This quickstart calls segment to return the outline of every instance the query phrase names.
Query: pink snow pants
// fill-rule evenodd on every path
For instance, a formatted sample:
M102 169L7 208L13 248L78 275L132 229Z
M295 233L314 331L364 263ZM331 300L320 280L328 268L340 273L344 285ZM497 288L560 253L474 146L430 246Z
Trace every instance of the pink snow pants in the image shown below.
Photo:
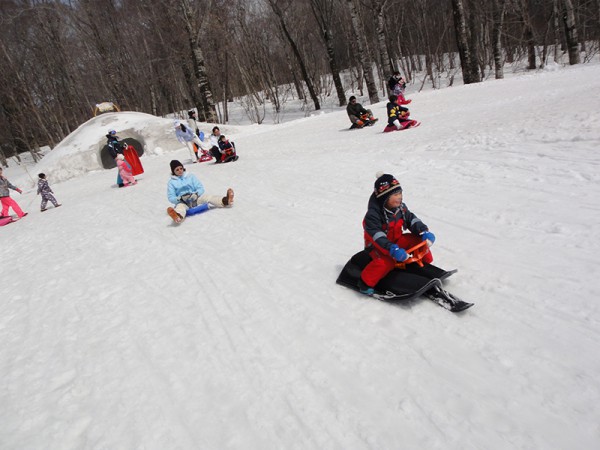
M12 197L6 196L8 197L1 197L0 199L2 206L2 210L1 214L2 216L6 216L8 215L9 207L13 207L12 208L19 218L23 217L24 213L19 206L16 201L11 198Z

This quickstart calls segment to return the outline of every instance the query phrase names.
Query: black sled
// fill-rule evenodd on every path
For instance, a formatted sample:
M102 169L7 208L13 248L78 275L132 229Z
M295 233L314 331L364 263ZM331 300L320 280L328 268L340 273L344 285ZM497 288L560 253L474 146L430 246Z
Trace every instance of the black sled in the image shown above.
M457 270L446 271L431 264L421 264L415 262L404 265L406 267L393 270L376 285L374 297L380 300L390 302L406 302L424 296L434 301L443 307L453 312L458 312L469 308L474 303L468 303L449 293L442 288L442 281L457 272ZM363 250L352 257L346 264L337 279L336 283L354 290L360 292L358 284L361 272L371 260L368 250Z

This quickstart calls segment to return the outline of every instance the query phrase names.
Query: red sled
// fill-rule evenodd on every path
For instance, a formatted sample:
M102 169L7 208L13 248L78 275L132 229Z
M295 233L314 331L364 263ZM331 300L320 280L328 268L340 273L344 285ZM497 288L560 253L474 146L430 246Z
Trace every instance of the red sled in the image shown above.
M10 217L4 217L0 219L0 226L4 226L8 224L16 221L16 220L9 216Z
M136 150L132 145L128 145L124 151L124 156L126 160L130 165L132 170L132 175L134 176L139 175L144 173L144 170Z
M401 124L401 128L396 128L396 126L392 125L387 125L383 131L384 132L400 131L405 130L409 128L415 128L421 125L421 122L414 120L411 120L404 122Z

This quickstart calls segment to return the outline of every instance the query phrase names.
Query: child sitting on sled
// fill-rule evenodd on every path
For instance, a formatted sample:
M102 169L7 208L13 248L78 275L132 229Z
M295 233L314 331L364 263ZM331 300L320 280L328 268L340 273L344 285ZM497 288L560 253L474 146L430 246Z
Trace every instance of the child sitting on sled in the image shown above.
M363 269L359 281L360 292L369 295L374 295L374 288L380 280L395 268L397 262L402 262L410 258L406 250L426 240L429 247L435 242L435 236L421 220L409 210L403 200L402 188L397 179L389 174L378 173L373 192L369 198L368 209L363 221L365 248L370 251L371 262ZM428 250L422 259L423 263L431 263L434 259Z
M402 130L411 127L415 127L420 124L418 121L410 119L410 112L407 107L402 106L398 103L399 97L395 95L391 95L387 104L388 124L384 130L384 132Z
M177 160L172 160L170 164L172 176L168 183L167 190L167 194L168 200L176 207L169 207L167 210L168 215L172 218L175 223L180 223L185 219L188 209L207 203L218 208L233 206L234 197L234 193L231 188L227 189L226 196L222 197L210 195L206 193L202 184L194 174L186 174L183 165Z
M236 153L235 144L227 139L225 135L220 135L218 140L218 144L220 153L220 159L217 159L216 163L224 163L232 161L237 161L238 157Z

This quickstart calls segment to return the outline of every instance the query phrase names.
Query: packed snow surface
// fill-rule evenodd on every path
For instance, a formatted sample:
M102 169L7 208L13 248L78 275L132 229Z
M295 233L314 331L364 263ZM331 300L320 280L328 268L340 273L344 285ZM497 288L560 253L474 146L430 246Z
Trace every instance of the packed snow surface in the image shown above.
M277 124L221 126L236 144L240 160L229 165L189 164L189 151L175 140L171 120L129 112L112 116L110 127L132 130L149 146L142 159L145 171L136 187L115 188L116 170L100 170L93 151L108 129L98 120L84 124L36 166L11 165L3 174L25 191L11 194L30 215L1 229L0 374L0 449L600 449L600 302L600 96L600 65L583 66L515 75L502 80L409 94L412 117L423 122L420 128L384 134L385 102L368 105L381 120L373 127L350 131L344 108ZM395 305L371 299L334 283L345 262L362 247L362 221L377 171L394 174L402 183L406 204L438 237L432 249L437 266L459 271L445 283L447 289L476 306L454 315L426 299ZM212 210L175 226L166 214L170 159L180 159L212 195L222 195L231 186L236 194L234 208ZM34 182L43 170L63 207L40 213ZM173 142L171 148L155 147L166 139ZM89 154L78 159L76 148Z

